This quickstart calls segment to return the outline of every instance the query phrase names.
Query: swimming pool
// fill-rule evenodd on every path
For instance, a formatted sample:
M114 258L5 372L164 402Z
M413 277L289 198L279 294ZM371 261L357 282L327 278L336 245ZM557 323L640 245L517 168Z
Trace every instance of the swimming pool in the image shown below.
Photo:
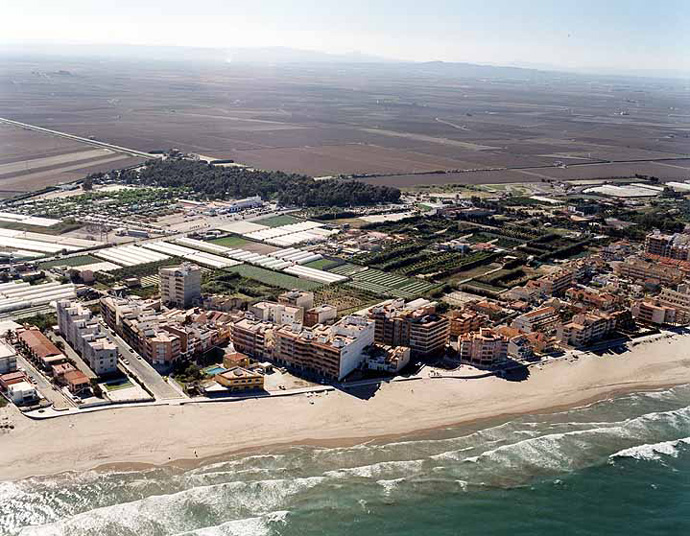
M209 368L204 371L206 375L213 376L214 376L221 373L227 371L225 370L228 370L223 367L219 366L216 366Z

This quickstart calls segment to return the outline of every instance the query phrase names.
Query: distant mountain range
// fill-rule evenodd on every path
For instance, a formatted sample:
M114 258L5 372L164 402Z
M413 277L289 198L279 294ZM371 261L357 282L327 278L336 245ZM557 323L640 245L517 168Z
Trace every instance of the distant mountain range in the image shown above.
M418 74L480 78L505 78L532 79L536 76L542 77L551 74L586 74L602 76L626 76L636 77L690 79L690 73L670 70L577 69L548 65L524 63L505 65L434 61L416 62L397 60L355 52L344 54L333 54L324 52L283 47L241 48L216 48L130 45L88 45L32 44L28 45L0 45L0 56L13 57L120 59L133 59L143 61L192 62L214 64L225 63L266 65L315 64L324 66L328 65L357 64L361 65L374 64L392 69L404 68Z
M0 45L0 55L36 55L47 56L128 59L144 59L154 61L191 61L275 64L298 63L384 63L394 61L381 57L368 55L358 52L353 52L346 54L332 54L323 52L282 47L244 48L240 47L224 48L124 45L74 45L52 44L33 44L29 45Z

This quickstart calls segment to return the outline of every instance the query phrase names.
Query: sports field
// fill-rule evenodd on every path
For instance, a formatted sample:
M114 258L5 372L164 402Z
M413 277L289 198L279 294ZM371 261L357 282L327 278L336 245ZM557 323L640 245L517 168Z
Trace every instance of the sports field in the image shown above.
M272 216L253 222L258 224L263 225L270 227L278 227L291 224L302 222L303 220L287 215L279 215L277 216Z

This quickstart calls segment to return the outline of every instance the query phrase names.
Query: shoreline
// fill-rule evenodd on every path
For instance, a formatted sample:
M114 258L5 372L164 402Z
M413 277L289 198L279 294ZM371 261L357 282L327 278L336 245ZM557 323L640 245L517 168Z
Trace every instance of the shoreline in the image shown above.
M81 471L132 470L161 466L185 469L219 461L230 456L278 451L296 446L343 447L369 442L387 442L406 437L418 437L444 428L481 425L490 421L507 421L528 414L542 414L564 411L633 392L657 390L690 383L690 337L680 335L637 345L624 354L600 357L586 355L572 361L553 362L533 367L529 378L521 382L512 382L494 377L476 380L429 378L413 382L394 382L382 385L375 395L365 400L340 392L327 392L311 397L245 400L230 405L213 404L134 407L126 412L112 410L40 421L12 415L16 429L0 436L0 482ZM0 414L9 414L6 407Z
M510 421L526 415L546 415L581 408L610 399L631 394L661 391L684 385L690 385L690 378L688 381L659 385L638 386L618 389L596 395L577 403L552 406L539 411L529 412L509 413L446 424L416 430L409 432L396 433L373 436L333 438L329 440L308 438L284 443L272 443L241 448L202 458L185 458L174 460L160 464L144 462L110 462L88 469L95 472L120 471L133 471L166 467L175 469L188 470L208 465L255 450L265 453L281 453L285 450L295 447L324 448L346 448L364 444L375 444L392 442L405 439L414 440L443 429L466 427L489 424L494 421L498 423ZM73 473L73 471L66 471L45 475L32 475L28 478L36 478Z

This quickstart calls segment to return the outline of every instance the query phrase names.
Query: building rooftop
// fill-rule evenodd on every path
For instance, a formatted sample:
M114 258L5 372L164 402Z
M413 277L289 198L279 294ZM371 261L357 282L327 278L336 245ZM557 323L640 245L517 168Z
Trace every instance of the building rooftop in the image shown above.
M549 307L544 307L524 314L523 317L532 318L545 314L552 314L556 312L555 308L548 306Z
M68 373L68 372L76 370L74 366L70 363L64 363L60 364L56 364L53 368L53 374L57 376Z
M5 342L0 340L0 358L8 357L11 356L16 355L16 350L10 345Z
M26 374L22 371L14 371L16 372L5 373L7 374L0 375L0 379L4 382L10 382L15 380L26 379Z
M71 384L76 385L85 385L90 383L89 378L85 374L78 370L73 370L64 374L63 378Z
M30 383L26 381L15 383L9 386L8 389L11 393L20 392L26 393L35 392L35 387Z
M253 379L263 377L260 373L246 369L242 367L237 366L229 369L217 375L230 380L243 378L246 379Z
M21 327L17 332L19 338L24 341L39 358L44 358L52 356L61 356L62 352L37 328L33 326L27 329Z

